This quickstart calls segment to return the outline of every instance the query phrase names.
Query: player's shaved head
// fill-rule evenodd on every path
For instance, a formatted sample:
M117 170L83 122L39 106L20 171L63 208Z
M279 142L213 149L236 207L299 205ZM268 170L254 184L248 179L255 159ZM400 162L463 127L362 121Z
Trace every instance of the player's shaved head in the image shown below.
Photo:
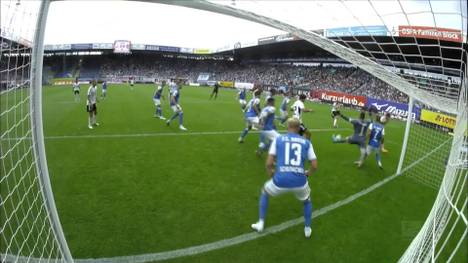
M289 133L290 132L298 133L299 132L301 123L299 119L292 117L287 120L287 125Z

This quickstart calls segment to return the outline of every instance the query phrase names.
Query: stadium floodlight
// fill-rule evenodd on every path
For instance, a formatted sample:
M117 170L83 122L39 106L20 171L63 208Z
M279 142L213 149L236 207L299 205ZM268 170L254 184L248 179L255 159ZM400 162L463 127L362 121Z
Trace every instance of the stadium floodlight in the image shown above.
M431 211L424 225L400 259L401 262L450 261L455 258L467 236L467 128L467 8L465 0L431 1L303 1L291 3L286 1L173 1L145 0L144 2L161 3L189 7L228 15L267 25L288 32L356 65L409 97L408 117L417 112L420 120L408 118L398 171L401 175L410 177L421 183L421 187L433 187L439 191ZM0 138L1 173L0 184L0 262L54 261L73 262L58 217L50 184L43 140L41 82L44 33L50 0L26 1L1 1L0 112L1 133ZM313 31L320 28L322 22L336 27L326 28L321 35Z

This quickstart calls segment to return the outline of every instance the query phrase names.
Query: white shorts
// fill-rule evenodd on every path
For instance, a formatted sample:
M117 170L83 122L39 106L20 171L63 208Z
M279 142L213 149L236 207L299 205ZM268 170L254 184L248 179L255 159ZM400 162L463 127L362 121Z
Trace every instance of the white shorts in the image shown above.
M247 125L255 125L255 126L259 124L259 119L256 115L256 117L247 117L245 118Z
M288 117L288 112L284 110L280 109L280 115L281 119L284 119Z
M171 109L175 112L182 112L182 107L181 109L180 105L176 104L176 105L171 106Z
M310 188L307 181L304 186L293 188L282 188L275 185L272 179L271 179L264 184L264 190L271 196L277 196L282 194L291 192L295 195L298 200L303 201L307 200L309 198L311 189Z
M106 88L105 90L104 88L102 91L102 94L106 94L107 92Z
M377 152L377 154L380 150L380 147L376 147L369 145L367 145L366 151L367 155L369 155L373 152Z
M161 105L161 103L160 99L156 99L154 98L153 100L155 105L157 106Z
M247 104L246 100L240 99L239 98L239 103L242 105L246 105Z
M265 137L267 139L271 141L272 141L277 138L277 137L281 135L275 130L265 130L261 132Z

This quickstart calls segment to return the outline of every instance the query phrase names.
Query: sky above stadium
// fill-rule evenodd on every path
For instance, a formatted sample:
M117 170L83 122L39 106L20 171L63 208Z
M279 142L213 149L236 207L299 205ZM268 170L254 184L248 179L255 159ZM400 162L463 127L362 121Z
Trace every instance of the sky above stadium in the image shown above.
M133 43L166 45L171 46L214 49L231 46L237 42L255 44L258 38L281 34L285 32L265 26L233 17L182 7L159 4L123 1L82 1L54 1L50 6L44 44L99 43L112 43L116 40L129 40ZM389 31L400 25L432 26L459 29L466 32L466 0L403 0L369 1L359 0L341 2L337 1L229 1L212 1L220 4L233 6L277 19L308 30L350 26L375 25L386 25ZM13 20L8 17L5 5L18 2L16 0L2 1L2 24L15 28ZM21 0L23 6L33 5L31 1ZM24 18L16 18L17 22L21 21L24 25Z

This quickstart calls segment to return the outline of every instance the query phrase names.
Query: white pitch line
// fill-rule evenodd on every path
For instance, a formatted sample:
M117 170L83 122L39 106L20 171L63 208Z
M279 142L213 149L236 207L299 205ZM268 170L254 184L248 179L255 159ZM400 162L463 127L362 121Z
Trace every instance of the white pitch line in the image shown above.
M268 228L262 233L253 232L239 235L235 237L214 242L201 245L163 252L145 254L130 256L124 256L107 258L87 259L75 259L75 263L141 263L159 261L177 258L179 257L190 256L224 248L239 244L282 231L289 228L303 223L304 221L303 217L299 217ZM395 174L384 179L365 189L337 202L317 210L312 213L312 218L316 218L340 207L346 205L363 196L377 189L396 178L397 174Z
M212 132L186 132L154 133L148 133L126 134L105 134L99 135L101 134L79 135L67 135L45 136L44 138L49 140L64 139L70 139L93 138L121 138L144 137L148 137L171 136L192 136L215 135L239 134L243 131L214 131ZM333 131L348 130L346 129L308 129L312 132L324 132ZM248 133L258 133L261 131L251 131ZM279 132L285 132L284 130Z

